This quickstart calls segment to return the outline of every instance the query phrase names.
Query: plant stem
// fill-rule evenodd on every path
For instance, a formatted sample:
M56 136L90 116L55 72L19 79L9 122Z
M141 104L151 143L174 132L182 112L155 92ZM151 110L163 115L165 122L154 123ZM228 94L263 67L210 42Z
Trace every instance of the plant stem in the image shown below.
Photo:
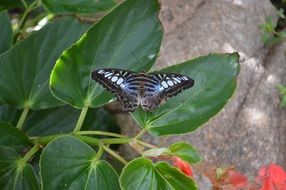
M78 135L74 135L74 137L75 137L85 142L85 143L94 145L99 146L101 141L101 140L96 138L85 136Z
M25 31L27 28L32 27L33 27L38 24L39 21L43 19L43 18L47 16L47 13L45 12L43 13L42 13L38 15L33 18L30 19L32 20L28 20L25 24L25 25L22 29L22 31Z
M20 20L19 25L15 32L14 39L14 43L16 42L21 30L23 29L27 20L28 16L28 15L33 9L37 8L38 4L39 4L39 0L36 0L28 6L28 5L25 0L21 0L25 8L25 10Z
M47 144L51 141L58 137L65 135L63 134L55 134L57 135L53 135L41 137L31 137L29 138L32 142L34 144L46 145Z
M130 138L106 138L100 139L92 137L79 135L80 134L74 134L71 136L73 136L85 142L85 143L94 145L99 146L100 142L101 142L104 144L126 144L132 141L134 139ZM35 144L39 144L44 145L48 144L51 141L58 137L66 135L70 135L71 134L55 134L57 135L53 135L41 137L30 137L30 140Z
M17 124L16 129L17 127L20 131L26 118L29 111L29 108L24 108L24 109Z
M19 24L18 31L22 29L24 26L27 19L28 14L30 11L29 7L27 7L24 12L22 16Z
M118 154L109 148L105 146L103 146L103 149L115 158L117 159L125 165L128 163L127 161Z
M98 161L102 155L104 151L103 148L104 145L101 143L99 143L99 148L95 158L96 161Z
M25 155L21 160L22 163L24 163L28 162L33 155L40 149L40 146L37 144L35 144Z
M105 139L101 139L101 142L105 144L126 144L134 140L132 139L134 138L103 138Z
M21 0L22 3L27 10L28 6L25 0Z
M143 141L137 140L137 143L146 147L151 148L159 148L157 146L147 143Z
M136 140L140 138L146 133L148 129L147 128L143 128L134 138L135 140L136 138Z
M79 131L80 131L81 128L87 112L88 111L88 107L84 107L82 110L77 123L75 128L73 132L75 133Z
M122 138L126 138L128 137L115 133L100 131L78 131L80 132L76 132L76 134L81 135L98 135L109 136Z
M70 135L71 134L55 134L57 135L53 135L41 137L30 137L30 139L34 144L38 144L45 145L47 144L56 138L66 135ZM100 142L100 139L95 138L86 136L82 136L77 134L73 134L75 135L71 135L73 136L89 144L97 145L98 146Z

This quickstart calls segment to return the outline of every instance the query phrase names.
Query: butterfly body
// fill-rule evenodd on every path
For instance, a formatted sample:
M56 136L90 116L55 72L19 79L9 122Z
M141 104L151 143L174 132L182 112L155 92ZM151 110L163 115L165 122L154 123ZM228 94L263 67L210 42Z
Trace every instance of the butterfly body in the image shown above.
M105 88L116 96L119 101L123 107L124 111L133 112L139 105L146 111L151 111L159 106L167 97L171 97L176 95L183 90L192 87L194 84L194 80L189 77L184 75L171 73L165 74L147 74L142 72L138 73L131 71L108 68L106 69L102 69L96 70L92 72L92 78L99 83Z

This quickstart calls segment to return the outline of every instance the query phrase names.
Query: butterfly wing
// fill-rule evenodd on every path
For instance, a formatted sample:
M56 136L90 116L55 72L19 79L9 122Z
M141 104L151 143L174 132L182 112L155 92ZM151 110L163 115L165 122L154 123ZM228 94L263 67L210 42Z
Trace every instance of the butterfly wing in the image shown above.
M183 90L192 87L194 84L194 80L187 76L179 74L172 73L166 74L154 74L150 75L142 74L138 74L134 72L125 70L113 69L100 69L92 72L92 78L99 83L105 88L116 96L119 101L123 107L124 111L132 112L141 104L142 108L147 111L150 111L158 107L162 101L168 97L171 97L176 95ZM142 95L142 89L144 90Z
M118 100L121 104L123 107L124 111L132 112L133 111L137 108L139 104L138 99L138 89L139 88L134 85L128 83L128 81L132 78L136 77L136 73L131 71L115 69L100 69L93 71L91 75L94 80L100 84L106 89L116 96Z
M193 86L195 82L191 77L185 75L173 73L168 73L170 74L155 74L154 77L158 79L160 81L160 85L161 93L164 97L170 97L175 96L183 90L187 89Z
M190 77L184 75L172 73L168 73L170 74L157 74L149 75L149 78L153 81L155 82L151 83L146 83L144 99L141 104L144 110L150 111L150 110L154 109L160 105L160 103L168 97L171 97L176 95L182 91L191 87L194 85L194 80Z

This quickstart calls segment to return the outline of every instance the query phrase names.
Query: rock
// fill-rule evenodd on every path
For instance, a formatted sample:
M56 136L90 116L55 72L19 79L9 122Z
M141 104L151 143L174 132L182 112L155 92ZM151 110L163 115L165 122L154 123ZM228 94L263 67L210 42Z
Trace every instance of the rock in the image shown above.
M144 139L160 146L166 146L174 142L184 140L190 142L201 154L204 159L215 163L219 166L235 165L239 171L253 177L257 174L258 168L266 164L274 162L286 168L286 109L281 109L279 105L279 95L275 85L281 83L286 85L286 43L272 47L265 47L261 40L261 34L260 25L265 22L266 16L271 16L276 20L276 10L268 0L251 0L247 1L237 0L218 0L214 1L200 0L180 0L176 1L170 0L160 0L162 4L160 18L165 30L165 34L162 45L160 55L155 68L161 68L213 52L231 52L238 51L240 55L241 70L238 79L237 89L231 100L219 114L193 133L178 136L158 137L144 136ZM118 117L124 134L131 135L138 133L139 129L131 118L125 114L119 114ZM122 147L122 151L131 158L133 150ZM205 189L202 182L201 189Z

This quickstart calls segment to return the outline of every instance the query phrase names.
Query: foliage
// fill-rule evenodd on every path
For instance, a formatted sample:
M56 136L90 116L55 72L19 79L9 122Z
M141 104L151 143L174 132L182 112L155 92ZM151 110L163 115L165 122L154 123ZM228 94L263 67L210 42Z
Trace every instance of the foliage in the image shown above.
M9 15L8 15L7 11L3 11L1 12L0 13L0 24L1 28L0 43L1 41L0 50L0 54L7 50L8 49L12 46L12 27Z
M262 42L267 45L271 45L279 43L285 40L286 38L286 31L284 30L278 31L277 28L277 24L275 23L274 22L272 17L270 16L269 15L266 19L265 24L264 22L261 26L262 34ZM277 13L278 19L283 20L285 21L285 17L283 9L280 9Z
M278 85L277 87L281 95L281 99L280 103L281 107L285 107L286 105L286 87L282 85Z
M94 14L98 12L105 11L113 7L117 3L113 0L100 0L96 1L92 0L72 0L74 1L66 0L42 0L43 3L46 8L51 12L56 14L73 13L90 13Z
M116 122L102 107L115 99L106 91L91 79L90 74L96 68L113 67L138 71L144 70L148 72L154 64L158 56L163 34L162 27L158 19L159 5L157 0L136 1L127 0L116 6L114 1L80 1L36 0L27 2L23 0L10 4L0 3L2 9L20 8L20 14L12 15L18 21L12 25L7 10L0 13L0 27L2 36L0 38L0 100L1 104L0 109L0 186L5 189L85 189L197 189L189 164L194 167L202 160L195 148L185 142L177 142L167 147L158 147L142 140L142 136L147 132L155 136L181 134L196 130L221 110L231 97L236 87L236 81L239 71L238 54L210 54L165 68L158 72L175 72L191 76L195 81L194 88L187 90L172 98L153 112L144 112L141 108L130 115L140 125L141 131L134 137L120 135ZM116 144L129 144L140 154L138 158L128 161L111 148ZM114 170L119 167L111 164L110 156L122 163L122 171ZM40 26L40 20L49 22L44 26ZM104 14L93 15L104 10Z
M286 3L284 0L282 1L272 1L272 3L277 7L275 8L280 9L277 12L278 19L277 23L274 23L272 17L268 16L265 23L261 25L262 35L262 40L265 45L271 45L279 43L286 40L286 32L285 28L286 18L285 13L286 9ZM281 84L277 86L277 87L282 97L280 103L281 107L285 107L286 105L286 88L282 85Z

